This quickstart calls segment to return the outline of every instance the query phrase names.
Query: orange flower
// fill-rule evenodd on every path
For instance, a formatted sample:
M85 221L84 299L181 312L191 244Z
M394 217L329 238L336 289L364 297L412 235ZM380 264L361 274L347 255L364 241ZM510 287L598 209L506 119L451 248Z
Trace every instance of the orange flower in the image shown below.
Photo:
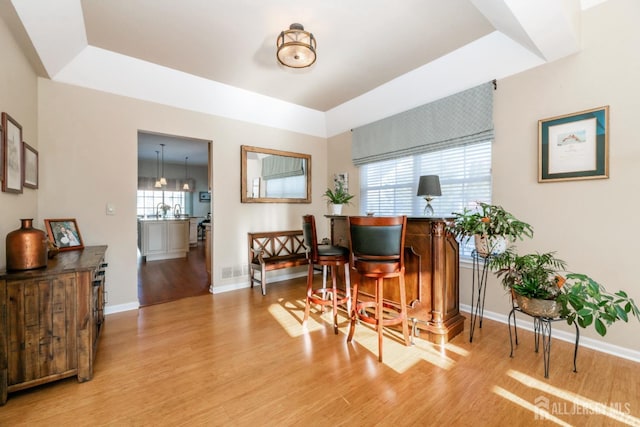
M488 217L483 217L482 219L481 217L481 222L486 223L490 223L490 218Z
M559 289L562 288L562 287L566 281L567 280L563 277L559 275L556 275L555 277L555 281L557 286Z

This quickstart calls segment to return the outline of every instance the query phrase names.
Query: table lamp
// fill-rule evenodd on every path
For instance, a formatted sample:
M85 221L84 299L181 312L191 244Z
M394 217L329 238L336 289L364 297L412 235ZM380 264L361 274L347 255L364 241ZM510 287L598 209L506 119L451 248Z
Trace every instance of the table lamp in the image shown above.
M434 196L441 196L441 189L439 180L439 176L435 175L425 175L420 177L419 185L417 192L417 196L421 196L424 197L427 203L424 210L424 214L429 216L434 215L434 211L431 205L431 201Z

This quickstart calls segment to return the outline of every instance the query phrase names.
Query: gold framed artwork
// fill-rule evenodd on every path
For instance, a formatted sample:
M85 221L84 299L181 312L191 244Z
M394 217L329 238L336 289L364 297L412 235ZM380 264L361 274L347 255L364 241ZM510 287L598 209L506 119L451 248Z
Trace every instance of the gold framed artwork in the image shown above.
M572 180L599 179L609 178L608 151L609 105L545 119L538 121L539 137L539 159L538 182L548 182Z

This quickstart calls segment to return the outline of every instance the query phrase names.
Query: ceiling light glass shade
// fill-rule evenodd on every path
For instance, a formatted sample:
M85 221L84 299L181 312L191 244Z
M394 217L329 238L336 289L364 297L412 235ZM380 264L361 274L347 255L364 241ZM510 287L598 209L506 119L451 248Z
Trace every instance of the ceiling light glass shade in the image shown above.
M188 157L185 157L185 181L183 185L183 190L188 191L190 190L190 187L188 181L188 168L187 163Z
M156 188L161 188L162 185L160 181L159 174L160 176L159 169L159 152L160 151L156 150L157 163L156 180L154 186Z
M304 27L301 24L295 23L290 25L289 30L282 31L278 37L277 42L277 59L282 65L294 68L303 68L311 66L316 60L316 41L314 37L310 32L304 31Z
M159 180L161 186L165 186L167 185L167 181L165 177L164 176L164 148L165 144L163 143L161 143L162 161L162 174L160 179Z

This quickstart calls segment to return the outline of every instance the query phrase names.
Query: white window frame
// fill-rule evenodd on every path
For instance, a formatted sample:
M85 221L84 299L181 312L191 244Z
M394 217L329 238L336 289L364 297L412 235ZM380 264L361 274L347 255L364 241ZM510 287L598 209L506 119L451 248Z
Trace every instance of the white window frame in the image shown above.
M377 215L396 215L423 216L426 203L423 197L416 196L418 182L421 175L439 175L443 196L434 198L432 205L437 217L451 217L453 212L460 212L465 207L473 209L478 201L491 203L492 192L491 175L491 141L486 141L481 143L443 149L416 155L366 164L360 167L360 215L372 212ZM460 244L460 257L466 259L470 259L474 241L467 241Z
M138 217L149 217L157 214L157 208L160 203L170 206L170 210L172 213L176 204L179 204L182 208L182 213L185 213L186 207L186 192L180 191L145 190L137 190L137 213Z

